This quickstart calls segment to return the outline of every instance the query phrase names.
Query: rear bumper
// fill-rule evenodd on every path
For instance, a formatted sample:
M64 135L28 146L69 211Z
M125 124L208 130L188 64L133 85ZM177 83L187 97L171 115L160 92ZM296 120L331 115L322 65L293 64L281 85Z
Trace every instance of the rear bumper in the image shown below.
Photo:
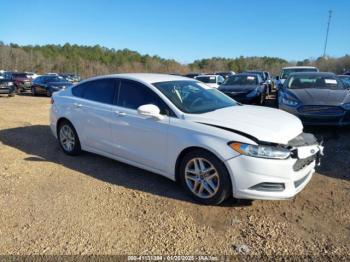
M31 82L25 82L23 83L17 83L17 87L23 90L30 90L32 85Z
M11 94L15 92L15 88L13 87L1 87L0 90L0 94Z

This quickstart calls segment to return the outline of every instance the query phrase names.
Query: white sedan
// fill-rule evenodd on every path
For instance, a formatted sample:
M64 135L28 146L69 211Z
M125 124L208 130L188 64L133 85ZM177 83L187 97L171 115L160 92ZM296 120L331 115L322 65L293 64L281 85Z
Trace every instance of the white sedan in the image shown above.
M194 78L199 81L204 83L210 87L214 88L218 88L220 85L224 83L225 79L223 76L219 75L199 75Z
M117 74L88 79L74 86L53 94L50 118L51 128L63 151L70 155L76 155L83 150L95 153L139 167L164 176L178 182L197 200L206 204L219 204L230 196L249 199L287 199L292 197L304 188L313 175L315 166L322 149L313 135L303 133L303 126L298 118L281 110L249 105L241 105L219 91L195 80L178 76L157 74Z

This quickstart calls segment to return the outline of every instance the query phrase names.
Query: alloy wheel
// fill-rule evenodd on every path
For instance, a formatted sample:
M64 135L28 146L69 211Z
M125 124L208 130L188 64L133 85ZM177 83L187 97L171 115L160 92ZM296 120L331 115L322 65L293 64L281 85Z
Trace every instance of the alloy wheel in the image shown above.
M219 189L220 183L220 177L216 169L212 163L206 159L202 158L194 158L187 162L185 169L185 179L187 187L191 190L191 192L197 196L197 197L206 199L212 197L216 194Z
M60 130L59 134L60 142L62 146L67 152L71 152L74 150L75 144L75 137L74 133L72 129L69 125L63 125Z

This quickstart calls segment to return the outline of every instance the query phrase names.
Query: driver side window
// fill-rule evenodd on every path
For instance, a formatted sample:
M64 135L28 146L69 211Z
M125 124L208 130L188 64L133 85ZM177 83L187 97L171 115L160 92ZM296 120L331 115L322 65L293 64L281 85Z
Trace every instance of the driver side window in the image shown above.
M135 81L129 80L121 80L121 85L119 91L117 105L123 107L136 110L139 106L147 104L153 104L159 107L161 115L166 115L173 116L175 115L165 103L148 87L142 84Z

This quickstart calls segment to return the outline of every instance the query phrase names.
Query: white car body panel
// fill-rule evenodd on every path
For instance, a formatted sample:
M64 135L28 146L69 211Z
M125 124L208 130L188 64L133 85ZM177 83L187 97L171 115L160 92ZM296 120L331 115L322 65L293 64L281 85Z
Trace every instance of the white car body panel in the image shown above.
M303 129L302 124L298 118L281 110L257 106L239 105L202 114L185 114L172 104L152 83L158 82L179 80L196 81L177 76L150 74L119 74L104 77L114 77L138 81L151 89L173 110L177 117L170 117L166 116L161 120L139 115L136 110L94 102L73 96L71 90L74 86L53 94L54 103L51 108L50 115L50 124L53 134L57 139L57 124L60 118L68 119L74 126L78 134L83 150L95 153L139 167L164 176L176 181L176 164L180 153L189 148L194 147L206 149L218 157L225 165L230 175L234 197L240 198L263 199L285 199L293 196L303 189L311 178L315 167L315 161L299 171L294 171L293 166L298 159L292 158L277 160L243 156L229 147L228 143L233 141L250 144L258 144L258 141L285 145L292 139L302 133ZM248 189L252 186L262 182L279 183L285 183L286 189L282 192L265 192ZM293 183L297 180L307 176L306 180L296 188ZM312 147L314 154L320 151L320 147ZM303 148L304 157L311 155Z

